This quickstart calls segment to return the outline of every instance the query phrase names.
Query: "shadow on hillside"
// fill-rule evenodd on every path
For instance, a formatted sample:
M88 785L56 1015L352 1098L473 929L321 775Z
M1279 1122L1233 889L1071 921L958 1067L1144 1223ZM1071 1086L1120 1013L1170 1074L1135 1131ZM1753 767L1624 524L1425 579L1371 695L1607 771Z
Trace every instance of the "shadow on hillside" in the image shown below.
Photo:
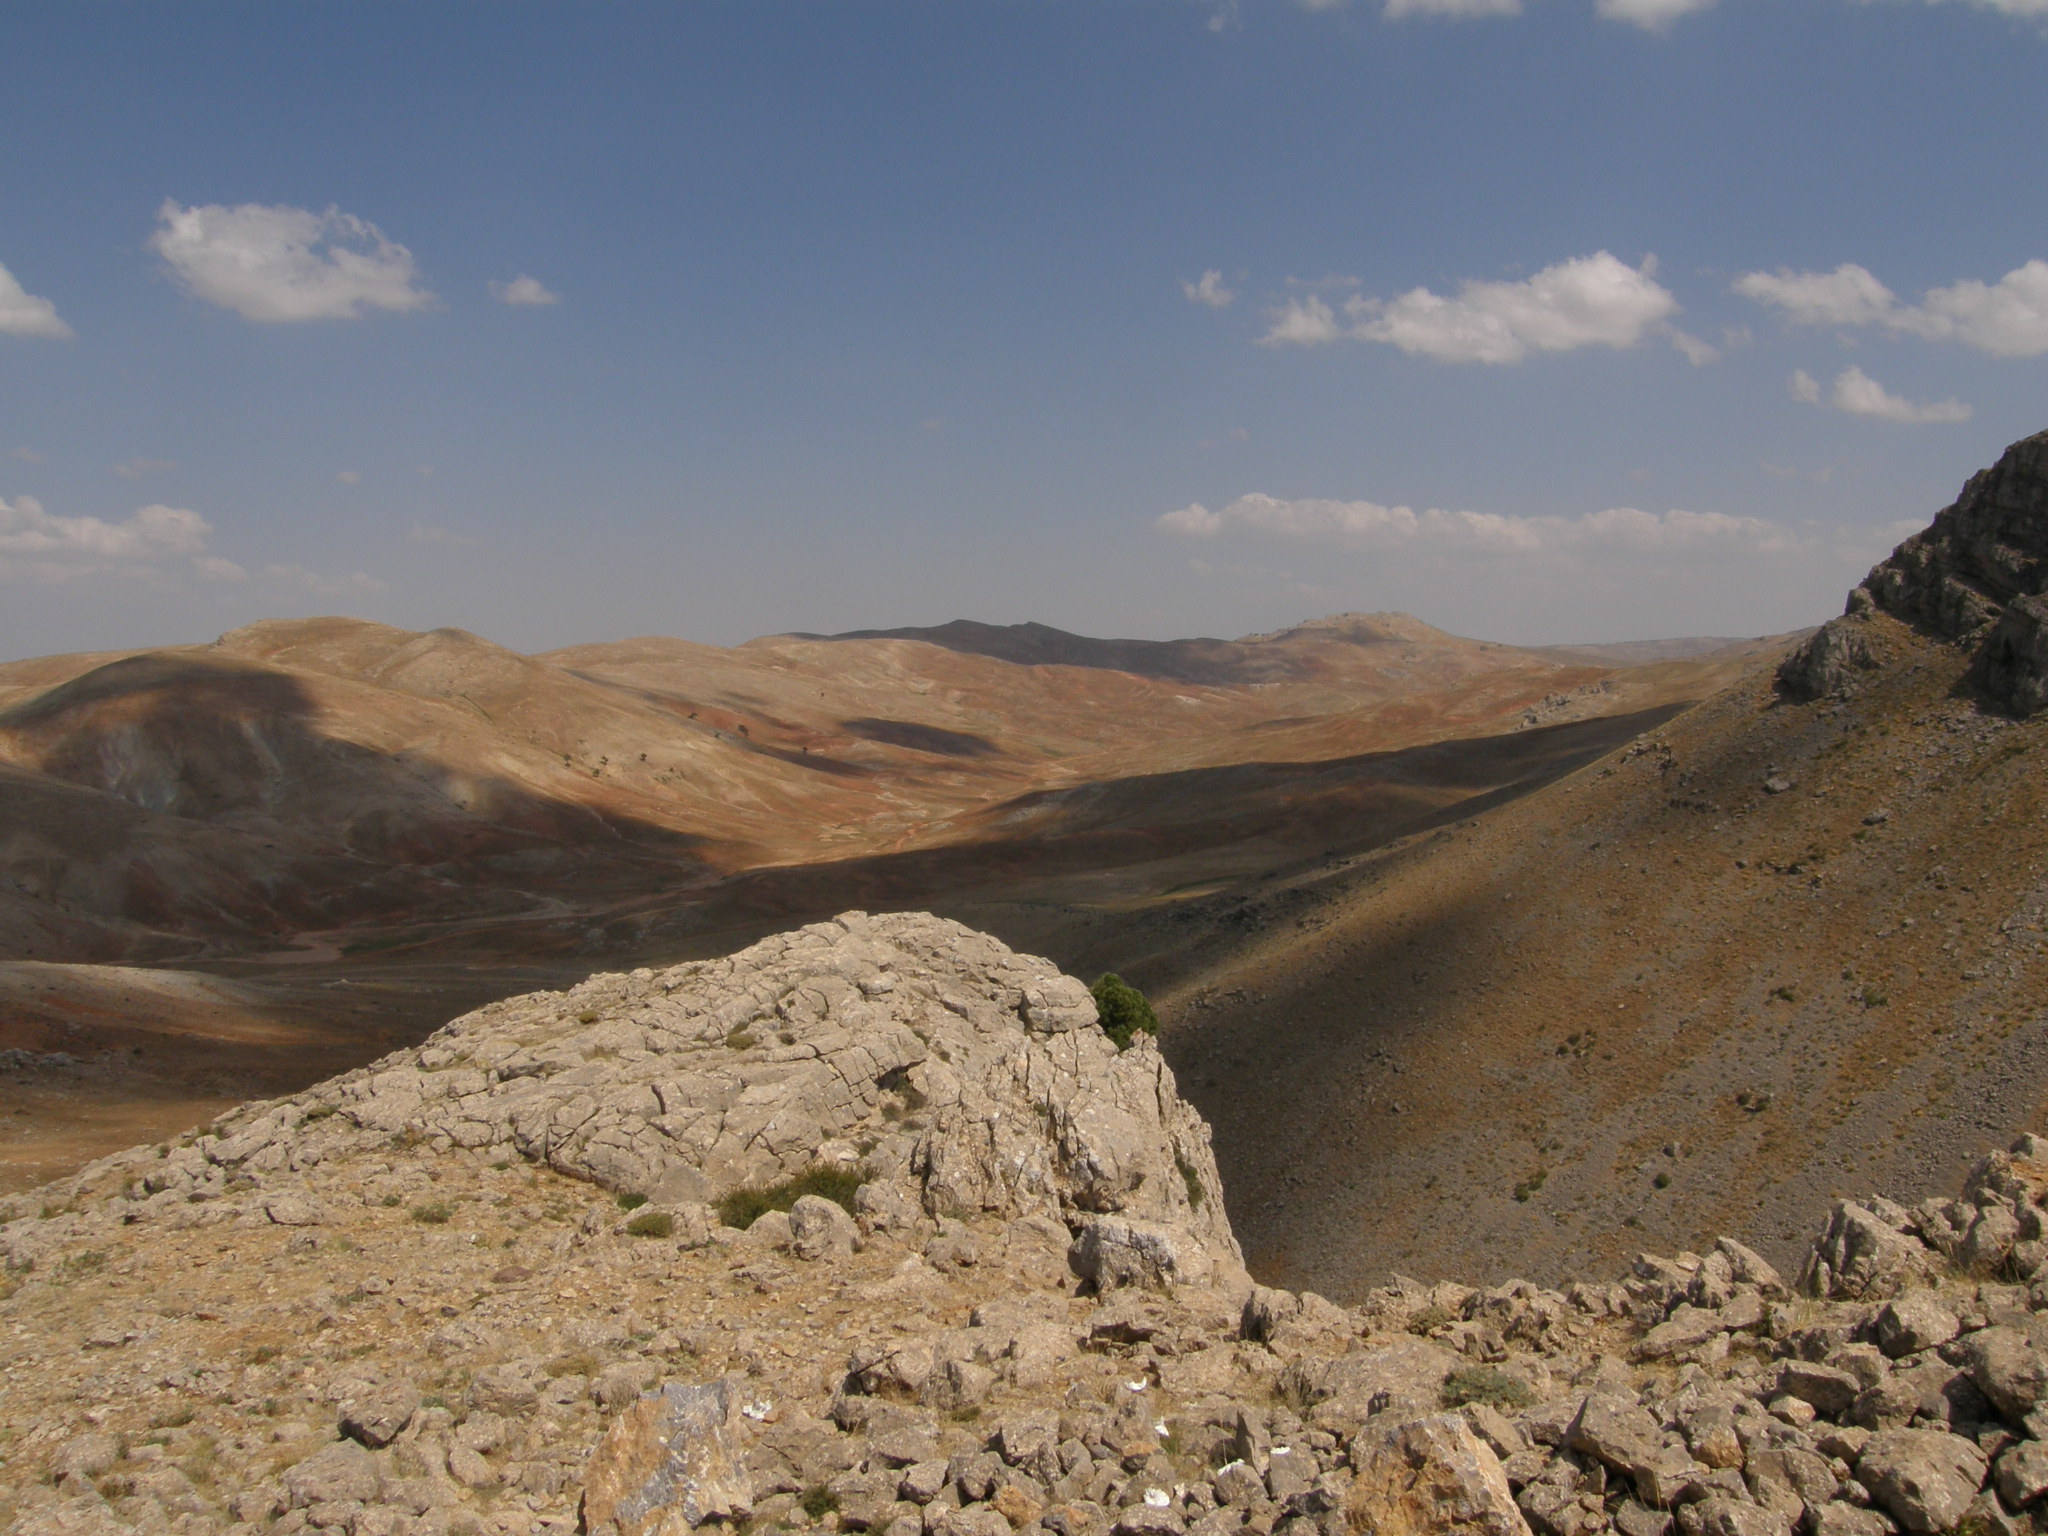
M49 896L127 921L199 932L262 934L388 917L412 905L447 912L516 874L524 885L582 878L619 863L701 875L703 839L541 793L503 776L462 773L419 751L382 752L323 732L317 703L297 679L257 666L212 658L149 654L110 662L0 714L0 740L15 763L43 777L47 792L0 803L0 864L31 856L73 864L68 885Z
M999 756L1000 748L982 736L914 722L869 717L840 720L838 728L857 738L934 755L964 758Z
M829 862L771 867L732 875L669 910L663 923L643 911L632 920L641 930L686 935L690 956L740 945L789 925L849 909L973 911L975 922L1008 941L1029 940L1070 970L1083 960L1118 970L1117 933L1128 935L1142 951L1146 929L1197 923L1227 935L1241 895L1178 902L1155 892L1111 932L1048 943L1041 924L1024 933L1004 918L1003 904L1029 889L1023 907L1058 903L1057 884L1130 868L1193 861L1253 844L1261 872L1342 852L1353 853L1463 819L1542 787L1659 724L1685 706L1672 705L1626 715L1319 762L1257 763L1156 774L1020 796L963 821L960 840L939 846ZM1136 966L1147 986L1174 980L1156 966Z

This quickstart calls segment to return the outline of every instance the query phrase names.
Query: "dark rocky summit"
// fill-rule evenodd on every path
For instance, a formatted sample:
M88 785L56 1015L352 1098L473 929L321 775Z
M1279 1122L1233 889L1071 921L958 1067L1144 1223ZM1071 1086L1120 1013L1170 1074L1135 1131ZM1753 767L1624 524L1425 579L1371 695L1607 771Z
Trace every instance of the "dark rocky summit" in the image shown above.
M1858 620L1876 609L1975 651L1974 678L1990 701L2016 715L2029 716L2048 704L2048 490L2048 431L2025 438L2009 447L1996 464L1971 477L1956 502L1937 514L1930 527L1905 541L1851 592L1845 614L1811 636L1782 666L1779 679L1788 693L1802 700L1844 693L1853 688L1859 673L1875 669L1881 660Z

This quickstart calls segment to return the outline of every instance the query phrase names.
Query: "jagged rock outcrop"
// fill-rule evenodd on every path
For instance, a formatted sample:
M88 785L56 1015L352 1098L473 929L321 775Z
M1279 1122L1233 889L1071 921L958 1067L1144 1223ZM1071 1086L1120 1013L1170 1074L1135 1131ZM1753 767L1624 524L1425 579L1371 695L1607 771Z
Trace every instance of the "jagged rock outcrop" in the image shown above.
M701 1228L710 1204L738 1189L773 1185L823 1163L861 1178L860 1207L877 1224L917 1217L1048 1217L1072 1229L1099 1284L1183 1282L1241 1271L1204 1122L1178 1095L1171 1073L1149 1036L1122 1052L1100 1031L1087 987L985 935L927 914L848 915L763 941L726 959L592 978L569 992L531 994L494 1003L454 1021L424 1042L280 1103L251 1106L141 1173L150 1209L175 1214L241 1180L261 1180L270 1221L306 1225L315 1207L291 1188L291 1171L396 1137L489 1155L513 1153L614 1191L682 1209Z
M1248 1284L1237 1267L1203 1133L1147 1041L1121 1054L1093 1027L1080 986L978 934L925 917L847 915L711 964L609 978L480 1011L409 1052L280 1104L249 1106L183 1143L128 1152L1 1209L0 1517L22 1536L628 1536L711 1528L904 1536L1867 1536L2030 1533L2048 1491L2048 1144L2029 1135L1976 1166L1957 1200L1839 1203L1793 1284L1735 1238L1564 1289L1397 1281L1355 1306ZM870 1175L853 1207L811 1198L738 1229L688 1197L836 1158Z
M2013 443L1993 466L1971 477L1956 502L1938 514L1927 529L1903 542L1852 591L1845 613L1809 637L1779 668L1780 684L1794 698L1807 700L1850 692L1861 674L1882 664L1864 621L1879 611L1976 650L1975 679L1991 702L2018 715L2032 715L2048 702L2048 540L2048 432Z

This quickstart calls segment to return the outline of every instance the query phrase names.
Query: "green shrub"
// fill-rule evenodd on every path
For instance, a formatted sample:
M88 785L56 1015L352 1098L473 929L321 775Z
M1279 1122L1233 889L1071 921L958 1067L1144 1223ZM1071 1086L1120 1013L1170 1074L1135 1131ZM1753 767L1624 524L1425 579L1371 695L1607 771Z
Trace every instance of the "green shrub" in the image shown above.
M1528 1406L1533 1400L1533 1393L1525 1382L1490 1366L1471 1366L1452 1371L1442 1386L1442 1403L1445 1408L1454 1409L1470 1403L1482 1403L1500 1410L1517 1410Z
M830 1490L821 1485L814 1485L799 1496L798 1505L812 1521L821 1521L827 1514L836 1512L839 1507L839 1500Z
M1097 1005L1100 1023L1104 1031L1117 1045L1120 1051L1129 1048L1138 1033L1156 1035L1159 1027L1155 1012L1143 994L1114 973L1105 973L1093 985L1091 993Z
M673 1234L674 1226L673 1218L670 1212L659 1209L642 1211L626 1223L625 1230L628 1234L638 1237L667 1238Z
M855 1192L866 1179L857 1170L825 1165L815 1165L803 1173L777 1184L763 1187L743 1187L729 1192L717 1202L716 1209L722 1223L729 1227L748 1228L760 1217L772 1211L788 1212L803 1195L817 1195L833 1201L853 1215Z
M446 1202L437 1201L423 1203L413 1207L410 1212L410 1219L417 1223L431 1225L443 1225L449 1222L453 1214L452 1207Z
M629 1212L637 1209L647 1204L648 1198L645 1194L637 1193L624 1193L617 1196L617 1204L620 1210Z

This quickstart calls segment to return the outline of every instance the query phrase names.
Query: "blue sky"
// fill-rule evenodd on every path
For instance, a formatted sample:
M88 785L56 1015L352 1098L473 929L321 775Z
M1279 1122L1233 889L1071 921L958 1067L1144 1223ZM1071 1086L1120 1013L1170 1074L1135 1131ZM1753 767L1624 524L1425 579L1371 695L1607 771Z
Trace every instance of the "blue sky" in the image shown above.
M2047 0L1350 0L641 4L272 4L15 4L0 27L0 656L200 639L258 617L341 611L415 627L455 623L524 649L656 632L725 643L781 630L1029 618L1102 635L1242 634L1341 609L1405 609L1458 632L1530 642L1780 630L1827 617L1855 577L2012 439L2048 426Z

